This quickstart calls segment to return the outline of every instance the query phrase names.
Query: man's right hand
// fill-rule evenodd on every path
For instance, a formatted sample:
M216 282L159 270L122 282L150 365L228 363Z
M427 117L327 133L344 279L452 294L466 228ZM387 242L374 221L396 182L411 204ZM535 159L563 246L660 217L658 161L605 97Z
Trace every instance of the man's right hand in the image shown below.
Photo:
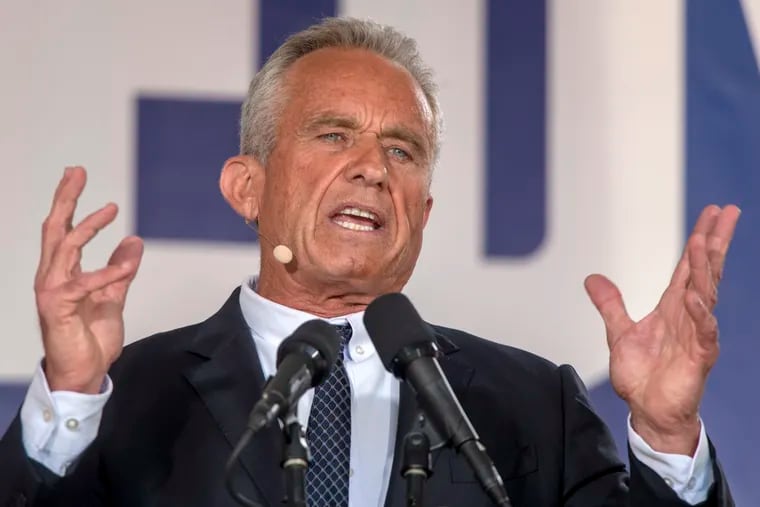
M51 391L69 391L93 394L99 392L109 368L121 353L124 341L123 311L128 289L137 272L143 252L142 239L134 236L124 238L113 252L106 267L90 272L83 272L81 268L81 249L103 228L114 220L118 212L116 204L110 203L91 214L73 228L72 223L77 201L86 184L86 173L83 167L68 167L56 190L50 212L43 225L41 256L35 280L35 294L45 354L44 370Z

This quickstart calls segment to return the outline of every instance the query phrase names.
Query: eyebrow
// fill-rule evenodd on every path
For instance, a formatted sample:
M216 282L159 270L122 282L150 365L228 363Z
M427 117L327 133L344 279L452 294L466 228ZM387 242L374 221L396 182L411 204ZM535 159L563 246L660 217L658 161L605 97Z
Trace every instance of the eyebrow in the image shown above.
M312 131L324 127L330 127L343 128L351 130L360 130L361 126L357 118L350 116L342 115L328 112L316 115L305 122L303 130L308 131ZM394 125L381 129L380 136L381 139L397 139L409 143L413 148L421 153L426 153L424 140L417 133L406 127L399 125Z
M304 130L309 131L315 130L325 126L343 128L354 130L358 130L360 126L357 119L349 116L345 116L329 113L325 114L319 114L307 120L304 125Z
M381 131L381 138L399 139L412 145L415 150L421 153L426 153L422 139L413 131L403 126L392 126Z

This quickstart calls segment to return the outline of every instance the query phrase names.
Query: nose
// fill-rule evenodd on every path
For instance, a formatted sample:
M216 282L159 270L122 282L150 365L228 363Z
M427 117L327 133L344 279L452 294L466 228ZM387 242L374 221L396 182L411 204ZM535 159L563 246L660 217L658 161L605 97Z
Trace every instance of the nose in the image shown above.
M355 155L349 163L345 173L347 180L370 187L377 187L381 189L385 188L388 183L388 176L386 156L383 148L376 138L373 140L366 139L364 143L357 143Z

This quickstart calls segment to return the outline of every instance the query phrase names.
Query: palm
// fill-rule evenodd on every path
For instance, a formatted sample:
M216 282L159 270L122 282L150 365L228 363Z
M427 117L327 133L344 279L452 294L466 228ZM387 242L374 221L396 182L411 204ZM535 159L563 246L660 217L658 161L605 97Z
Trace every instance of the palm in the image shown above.
M672 410L679 414L689 414L697 410L694 400L701 398L702 383L700 379L706 364L712 365L717 357L717 347L691 346L696 340L696 329L686 309L664 301L642 320L624 331L616 340L610 352L610 381L619 396L646 413L665 414ZM672 294L672 299L683 298L685 291L680 294ZM674 407L669 406L673 401L679 405ZM696 397L691 393L699 393Z
M109 287L102 291L98 291L84 300L81 305L81 319L83 328L105 363L110 364L119 356L124 340L124 330L123 307L121 303L124 297L121 290Z
M601 275L592 275L586 281L586 288L592 300L604 319L610 351L610 380L617 394L628 403L633 418L645 421L647 425L662 431L684 427L697 420L697 414L707 375L718 356L717 324L713 312L724 260L739 214L737 207L729 206L722 210L716 207L708 207L701 215L668 287L654 310L639 322L632 321L626 311L619 291L614 284Z
M84 300L63 305L71 308L57 324L43 326L46 344L46 361L48 369L54 371L75 383L83 382L78 372L91 369L95 366L100 370L104 370L118 357L123 341L124 332L123 319L117 308L104 301L95 301L90 296ZM69 337L65 342L52 338L54 336L65 336Z

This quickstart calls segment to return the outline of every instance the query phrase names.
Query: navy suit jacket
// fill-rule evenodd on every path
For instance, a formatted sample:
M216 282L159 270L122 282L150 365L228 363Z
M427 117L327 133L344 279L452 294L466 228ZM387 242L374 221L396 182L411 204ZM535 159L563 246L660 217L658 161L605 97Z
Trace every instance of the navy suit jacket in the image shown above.
M25 456L18 416L0 442L0 506L178 506L185 507L236 506L224 487L224 465L247 420L248 412L261 395L264 379L254 344L240 310L238 288L219 311L205 322L149 337L126 347L110 373L114 382L114 391L105 409L98 437L64 478L58 478ZM620 460L609 431L590 406L586 390L572 368L555 365L530 353L490 342L456 330L433 326L443 356L440 364L499 471L515 507L685 506L659 476L631 456L631 474ZM235 483L244 494L267 506L279 506L284 493L280 463L282 439L279 429L269 429L257 435L241 455L242 464L236 470ZM426 484L426 506L491 506L462 457L447 449L433 451L433 474ZM404 507L405 484L400 474L401 441L414 419L416 404L412 392L402 383L395 457L385 507ZM733 506L728 487L711 446L716 482L705 506Z

